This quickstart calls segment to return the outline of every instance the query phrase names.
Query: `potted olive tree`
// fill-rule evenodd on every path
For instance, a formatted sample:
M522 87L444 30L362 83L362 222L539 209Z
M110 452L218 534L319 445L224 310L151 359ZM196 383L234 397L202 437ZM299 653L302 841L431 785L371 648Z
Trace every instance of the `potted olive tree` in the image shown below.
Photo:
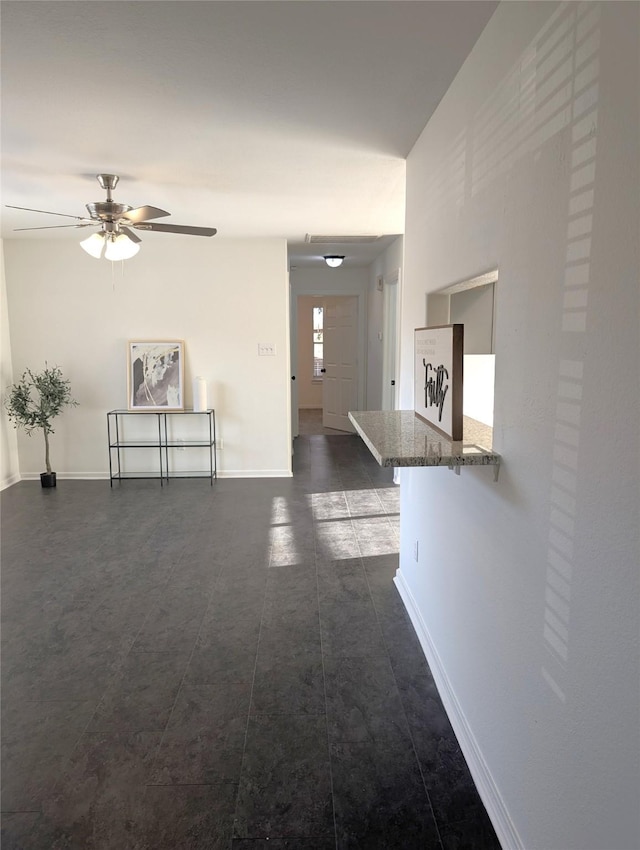
M46 472L40 473L42 487L48 488L56 486L56 472L52 472L49 453L49 435L54 433L52 425L53 421L66 406L74 406L78 403L71 397L70 382L64 378L61 370L57 367L50 367L46 363L43 371L35 373L28 369L24 371L20 380L9 387L5 405L8 416L16 428L23 427L29 436L35 429L42 428L44 436Z

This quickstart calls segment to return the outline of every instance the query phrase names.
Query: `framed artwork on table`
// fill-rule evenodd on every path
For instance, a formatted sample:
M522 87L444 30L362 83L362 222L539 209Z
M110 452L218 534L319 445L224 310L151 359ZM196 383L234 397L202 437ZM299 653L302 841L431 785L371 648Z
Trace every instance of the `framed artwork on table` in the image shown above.
M184 342L180 340L145 340L145 341L128 341L128 410L184 410Z
M463 345L464 327L462 323L450 325L415 329L414 360L414 382L415 414L450 440L459 441L463 439Z

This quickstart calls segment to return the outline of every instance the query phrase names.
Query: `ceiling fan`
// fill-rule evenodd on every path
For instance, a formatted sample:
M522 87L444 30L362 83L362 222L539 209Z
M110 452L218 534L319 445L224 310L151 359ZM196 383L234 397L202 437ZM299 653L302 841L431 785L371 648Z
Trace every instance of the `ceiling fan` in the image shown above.
M104 254L105 258L111 260L123 260L134 256L139 250L140 239L133 230L175 233L211 237L218 231L214 228L158 223L152 220L170 215L167 211L148 205L133 208L128 205L115 202L111 194L119 180L119 176L114 174L97 174L96 178L107 194L106 200L86 204L89 216L85 217L9 205L5 205L10 208L72 218L76 220L77 224L43 226L39 227L15 228L16 231L51 229L66 227L97 227L101 229L80 243L81 247L92 256L98 259Z

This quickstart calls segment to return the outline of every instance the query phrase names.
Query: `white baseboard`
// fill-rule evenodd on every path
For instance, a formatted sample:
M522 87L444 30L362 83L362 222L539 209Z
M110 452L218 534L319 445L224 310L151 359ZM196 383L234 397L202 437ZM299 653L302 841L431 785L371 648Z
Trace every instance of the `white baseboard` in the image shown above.
M70 472L60 473L56 472L56 476L57 480L109 480L109 472ZM40 476L40 473L23 473L21 477L24 480L39 480Z
M0 484L0 491L4 490L13 485L21 480L21 477L19 473L16 473L3 480Z
M526 850L517 831L478 744L455 694L423 618L412 594L400 570L398 569L394 581L408 613L430 667L439 693L481 798L492 822L501 845L506 850Z
M291 470L275 469L277 470L228 470L224 471L218 470L217 478L289 478L293 476ZM57 473L57 480L104 480L109 481L109 472L79 472L77 473ZM15 475L10 478L6 479L6 483L0 484L0 489L4 489L21 480L39 480L41 473L24 473L21 475Z
M290 478L294 474L289 470L277 469L275 470L226 470L224 471L218 470L217 474L218 478Z

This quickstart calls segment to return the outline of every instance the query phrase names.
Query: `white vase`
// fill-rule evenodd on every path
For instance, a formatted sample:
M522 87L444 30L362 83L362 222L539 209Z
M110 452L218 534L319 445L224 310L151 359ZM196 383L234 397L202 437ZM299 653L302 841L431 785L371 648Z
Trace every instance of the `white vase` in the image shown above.
M193 407L194 411L202 412L207 410L207 384L205 378L201 376L194 377L193 388Z

